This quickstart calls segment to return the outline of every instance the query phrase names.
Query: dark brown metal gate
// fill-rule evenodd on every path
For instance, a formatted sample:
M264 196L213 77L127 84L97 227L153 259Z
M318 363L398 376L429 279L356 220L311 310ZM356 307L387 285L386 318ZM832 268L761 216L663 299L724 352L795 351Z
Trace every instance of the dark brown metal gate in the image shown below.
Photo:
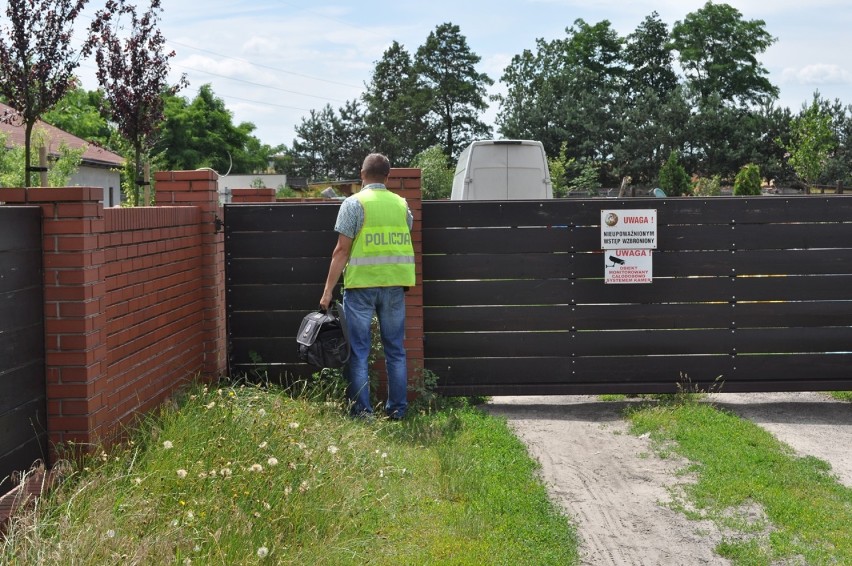
M422 212L425 367L438 375L440 390L447 394L547 394L676 392L681 382L733 391L852 390L852 196L800 197L617 199L480 202L425 201ZM296 358L295 332L303 315L317 306L336 236L332 228L338 207L332 204L232 205L225 209L230 370L240 372L266 366L304 376L312 371ZM610 286L604 283L604 256L600 248L600 214L602 209L657 209L659 244L653 255L653 283Z
M46 386L44 364L43 293L41 239L41 209L37 207L14 207L0 206L0 493L5 493L12 485L8 477L14 472L27 470L36 460L45 458L47 454L46 411Z

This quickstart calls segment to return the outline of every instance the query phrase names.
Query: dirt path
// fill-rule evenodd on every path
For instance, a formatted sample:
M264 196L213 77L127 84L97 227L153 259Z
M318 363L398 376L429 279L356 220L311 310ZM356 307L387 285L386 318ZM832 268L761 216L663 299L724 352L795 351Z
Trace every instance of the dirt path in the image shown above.
M713 523L691 521L664 505L671 500L668 488L684 480L675 474L686 463L676 458L662 459L655 455L648 439L631 435L622 416L627 403L601 402L589 396L542 396L538 397L496 397L486 406L492 414L503 415L542 466L542 475L552 497L575 521L582 540L582 564L661 566L730 564L712 551L723 535ZM852 477L852 458L847 447L852 446L852 404L835 402L823 394L813 393L787 394L717 394L712 397L713 402L760 424L803 455L813 455L830 463L838 477L848 486Z

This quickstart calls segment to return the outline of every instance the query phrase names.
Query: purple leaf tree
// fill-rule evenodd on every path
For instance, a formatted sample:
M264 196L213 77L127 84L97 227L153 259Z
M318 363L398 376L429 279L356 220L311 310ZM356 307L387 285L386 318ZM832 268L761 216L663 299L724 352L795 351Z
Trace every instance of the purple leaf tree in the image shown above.
M158 26L162 9L160 0L151 0L149 9L140 15L136 7L125 0L107 0L90 27L90 37L98 68L97 75L99 83L105 94L107 117L115 123L118 130L134 149L134 163L133 204L138 205L140 201L139 189L143 182L143 158L156 143L157 129L163 120L164 94L174 94L188 84L184 75L175 85L168 85L169 59L175 56L174 51L165 52L165 40Z
M6 8L7 21L0 31L0 93L17 113L16 119L25 127L25 187L31 186L33 168L31 157L31 137L34 126L41 115L51 109L73 86L75 78L74 71L78 67L80 55L86 51L86 46L78 53L71 45L73 23L89 0L8 0Z

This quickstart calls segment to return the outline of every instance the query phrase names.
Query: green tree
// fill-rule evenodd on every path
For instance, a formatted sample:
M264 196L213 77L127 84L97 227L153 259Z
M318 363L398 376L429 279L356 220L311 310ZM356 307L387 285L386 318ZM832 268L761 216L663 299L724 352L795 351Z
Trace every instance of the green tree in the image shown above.
M296 127L297 136L293 144L292 153L295 169L299 175L314 179L331 180L347 178L357 178L361 162L370 149L365 145L364 124L362 112L357 101L350 101L338 113L328 104L319 112L312 110L307 118L303 118L301 124Z
M689 194L690 190L690 178L684 167L680 164L678 151L671 151L667 160L660 170L659 175L659 187L664 190L668 196L681 196Z
M258 141L251 133L257 128L251 122L243 122L237 125L233 123L232 113L227 109L223 100L215 95L210 84L204 84L191 102L185 98L165 93L164 98L164 120L160 128L158 142L156 146L163 168L180 170L210 167L221 174L234 173L248 174L265 171L273 155L280 151L280 147L271 147Z
M566 38L551 41L537 40L536 52L526 51L514 57L501 78L507 86L507 94L496 97L501 107L497 119L500 132L504 137L542 140L548 155L557 155L563 142L567 142L567 156L582 161L606 162L611 157L615 143L621 136L618 129L622 108L622 94L625 72L622 50L623 41L605 20L592 26L579 18L566 32Z
M663 99L652 89L647 89L644 95L637 98L628 105L620 116L618 129L622 135L614 144L612 158L616 173L620 176L629 175L636 184L650 184L657 176L662 165L669 155L671 151L685 146L687 140L691 138L692 105L686 96L682 87L678 86Z
M790 139L785 148L789 155L789 162L798 176L809 188L817 182L827 162L829 156L837 144L837 140L831 126L831 116L820 107L818 95L815 95L812 103L808 106L803 107L802 111L792 120L790 132Z
M364 115L366 134L371 149L385 154L392 163L410 163L414 156L437 142L436 132L431 128L428 120L431 98L430 93L416 71L411 56L398 42L394 41L374 68L371 80L362 97L366 107Z
M43 114L42 119L46 122L78 137L99 146L114 150L113 137L116 133L114 129L101 113L101 109L105 102L102 90L88 91L81 87L78 82L76 87L71 90L50 110Z
M633 100L644 97L649 89L663 102L678 85L678 79L673 67L673 53L670 34L667 25L662 21L656 11L644 19L634 32L627 36L624 51L624 61L628 64L625 89L629 98Z
M486 74L477 72L475 66L482 60L469 47L458 26L450 23L438 25L429 35L423 45L418 48L415 59L415 70L430 93L430 118L435 132L440 132L441 143L447 156L454 159L469 142L479 138L490 137L491 129L479 117L488 108L486 88L494 83Z
M79 65L79 55L71 46L73 24L89 0L8 0L6 10L7 22L0 34L0 93L11 107L18 112L25 129L24 162L29 172L33 168L31 145L33 129L39 118L56 104L75 83L74 71ZM29 187L33 177L28 173L24 178L24 186Z
M48 179L48 186L57 187L66 186L71 178L77 171L82 160L82 156L85 151L84 147L74 149L61 142L55 155L49 156ZM24 186L26 176L25 169L25 149L21 146L15 146L9 149L0 150L0 187L19 187ZM46 132L37 126L32 133L32 147L37 150L50 145L50 140ZM0 131L0 148L7 148L7 136ZM33 161L29 164L33 166L38 165L37 158L33 155Z
M449 165L448 160L440 145L434 145L416 155L411 164L412 167L421 169L422 181L422 199L445 199L450 198L454 176L454 169Z
M746 164L740 169L735 178L733 192L734 195L742 196L757 195L761 195L761 179L759 167L754 164Z
M745 20L738 10L727 4L716 4L709 1L700 9L688 14L683 21L677 21L672 28L672 45L679 53L679 61L689 83L705 101L715 93L725 101L738 105L761 104L778 98L778 89L767 79L768 71L756 58L775 42L775 38L766 32L764 20Z

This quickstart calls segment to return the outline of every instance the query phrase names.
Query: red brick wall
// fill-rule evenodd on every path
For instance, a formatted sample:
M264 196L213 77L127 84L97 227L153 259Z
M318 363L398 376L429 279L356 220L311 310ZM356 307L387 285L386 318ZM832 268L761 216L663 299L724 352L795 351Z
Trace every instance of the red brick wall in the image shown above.
M0 202L38 204L43 210L43 253L48 431L52 445L61 442L87 443L108 442L138 415L154 407L196 375L209 379L226 371L223 235L217 231L216 218L221 218L215 173L208 170L157 174L157 207L104 210L100 203L103 189L82 187L62 188L0 189Z
M412 238L415 254L416 286L408 291L406 295L406 346L410 384L420 383L424 359L423 302L422 273L422 215L421 169L393 168L387 182L387 188L406 199L414 217L414 223L412 231Z
M105 209L105 230L103 235L105 292L104 303L106 338L106 387L104 395L105 407L96 420L97 427L118 423L127 424L136 412L149 410L174 393L175 388L199 371L203 364L203 328L202 260L199 252L202 242L199 208L194 207Z
M255 203L276 202L276 191L271 188L236 188L231 190L231 203Z

